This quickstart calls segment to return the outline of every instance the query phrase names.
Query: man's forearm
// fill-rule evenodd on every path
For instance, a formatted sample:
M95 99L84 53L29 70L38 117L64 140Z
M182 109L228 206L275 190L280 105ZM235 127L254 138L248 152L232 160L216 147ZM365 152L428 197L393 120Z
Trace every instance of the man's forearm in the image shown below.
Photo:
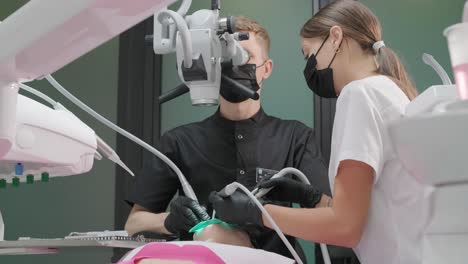
M150 231L155 233L166 234L172 234L164 227L164 222L168 215L168 213L161 213L157 214L146 211L140 210L132 210L132 211L127 221L125 226L125 230L131 235L143 231Z

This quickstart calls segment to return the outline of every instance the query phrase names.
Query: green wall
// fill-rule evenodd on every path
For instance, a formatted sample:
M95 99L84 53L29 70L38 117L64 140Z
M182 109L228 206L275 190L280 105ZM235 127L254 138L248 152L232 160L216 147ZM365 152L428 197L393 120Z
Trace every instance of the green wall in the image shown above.
M453 76L451 68L446 40L442 33L444 29L451 25L461 21L464 0L395 0L391 1L385 0L361 0L379 17L383 30L383 38L387 46L393 49L399 54L412 77L419 91L421 92L432 85L441 83L440 79L437 75L430 67L423 63L421 57L423 53L428 53L434 56L449 74L453 81Z
M0 209L4 217L6 232L6 239L13 240L21 236L44 238L63 237L72 231L113 230L114 214L114 165L107 160L96 161L92 171L84 175L59 178L52 178L49 183L43 183L37 182L32 185L21 184L17 189L10 185L5 189L0 189ZM111 120L115 121L117 113L118 40L114 39L60 70L54 76L70 91L90 106ZM111 250L96 249L92 250L74 250L64 250L60 255L22 256L0 256L0 263L27 264L25 263L51 264L68 263L72 264L91 263L109 263L111 255ZM44 92L63 104L72 111L99 134L106 142L115 147L115 134L108 130L80 111L56 92L43 80L30 85ZM21 0L0 1L0 19L4 19L27 1Z

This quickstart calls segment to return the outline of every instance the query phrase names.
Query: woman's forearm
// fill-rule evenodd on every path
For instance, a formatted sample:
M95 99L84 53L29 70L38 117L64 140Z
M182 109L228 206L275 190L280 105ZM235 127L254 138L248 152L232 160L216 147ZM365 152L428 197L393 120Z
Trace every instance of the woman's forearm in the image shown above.
M327 199L327 207L308 209L283 207L272 205L266 205L265 207L282 231L287 234L296 237L316 242L355 248L360 241L366 224L371 201L371 195L374 182L374 170L368 165L359 161L345 160L340 163L338 174L335 178L333 200L329 200L326 196L322 196L323 204ZM263 223L271 229L271 225L263 215Z
M326 208L316 208L312 209L302 208L291 208L272 205L266 205L265 207L280 228L285 234L311 241L347 247L355 247L359 241L360 234L356 234L352 228L346 223L342 223L347 219L340 219L335 213L334 209L330 207ZM271 228L271 225L264 215L263 217L263 221L266 226Z

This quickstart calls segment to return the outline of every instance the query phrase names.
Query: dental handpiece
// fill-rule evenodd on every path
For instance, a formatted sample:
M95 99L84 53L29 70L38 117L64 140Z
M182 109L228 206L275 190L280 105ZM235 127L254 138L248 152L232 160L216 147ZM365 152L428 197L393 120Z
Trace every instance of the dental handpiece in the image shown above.
M270 187L272 188L255 188L252 192L256 198L260 198L264 196L275 187ZM270 178L272 179L281 177L281 175L277 174Z
M232 195L237 189L238 187L233 183L226 185L223 189L218 192L219 195L223 197L228 197Z
M285 168L271 177L270 180L272 179L279 178L291 173L292 174L296 175L299 179L300 181L306 184L310 184L310 183L305 175L300 171L294 168ZM263 189L257 188L252 191L256 198L261 198L274 188L274 187L270 188L261 188Z
M227 185L224 188L218 192L219 195L223 197L228 197L230 196L236 191L237 187L232 183ZM267 194L273 187L272 188L268 188L264 189L256 188L252 191L252 193L256 198L260 198ZM271 179L276 178L281 176L279 174L275 174Z

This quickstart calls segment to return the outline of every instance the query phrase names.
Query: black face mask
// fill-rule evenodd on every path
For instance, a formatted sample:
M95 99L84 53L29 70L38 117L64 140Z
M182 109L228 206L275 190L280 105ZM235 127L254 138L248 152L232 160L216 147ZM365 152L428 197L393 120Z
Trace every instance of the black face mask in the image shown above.
M252 90L256 92L260 89L259 85L256 78L256 70L257 66L254 64L247 64L239 66L233 66L230 62L222 65L222 74L242 84ZM220 94L223 98L232 103L239 103L251 99L244 94L235 87L225 81L221 80Z
M328 40L328 35L319 48L316 54L313 54L308 58L306 66L304 70L304 76L309 88L317 95L321 97L328 98L337 98L336 92L334 87L333 76L333 71L330 67L336 57L337 51L326 69L317 70L317 63L316 56L320 51L324 44Z

